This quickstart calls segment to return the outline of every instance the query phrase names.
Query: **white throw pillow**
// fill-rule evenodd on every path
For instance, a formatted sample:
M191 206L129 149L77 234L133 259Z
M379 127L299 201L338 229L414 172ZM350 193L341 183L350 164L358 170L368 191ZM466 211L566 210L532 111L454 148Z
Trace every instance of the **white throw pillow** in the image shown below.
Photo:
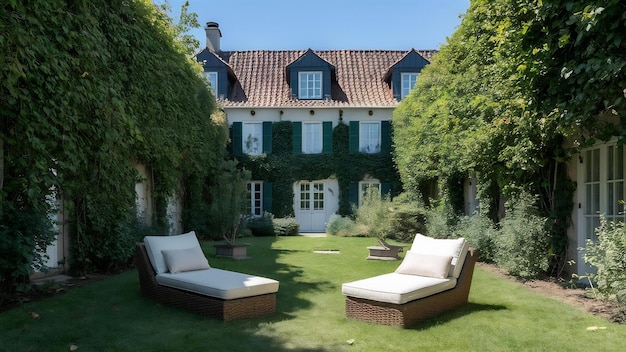
M161 250L167 267L170 273L175 274L181 272L197 270L209 269L210 267L206 258L200 247L196 247L183 249Z
M450 239L436 239L419 234L417 234L412 244L410 251L426 254L447 256L449 255L453 257L449 275L458 278L464 262L469 245L464 238Z
M162 250L181 249L199 247L199 242L194 231L184 234L172 236L144 236L144 242L148 256L154 269L157 274L164 273L168 271L163 257Z
M452 256L432 255L408 251L405 256L402 262L395 272L401 274L424 276L436 278L447 278L450 271Z

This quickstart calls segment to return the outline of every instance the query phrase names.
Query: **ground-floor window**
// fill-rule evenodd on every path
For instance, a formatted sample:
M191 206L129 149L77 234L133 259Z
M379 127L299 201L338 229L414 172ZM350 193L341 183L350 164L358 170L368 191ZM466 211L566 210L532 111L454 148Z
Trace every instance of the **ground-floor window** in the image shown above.
M358 203L360 207L367 198L369 194L376 197L380 198L381 194L381 183L377 180L370 180L364 181L359 182L359 198Z
M603 215L608 221L624 221L624 196L625 192L624 175L624 147L615 143L608 143L584 150L581 154L580 161L582 165L579 170L579 180L583 181L581 190L583 194L579 206L583 209L585 238L590 239L595 239L595 230L600 224L600 216Z
M252 181L248 182L247 207L247 214L254 216L261 216L263 213L263 183L260 181Z

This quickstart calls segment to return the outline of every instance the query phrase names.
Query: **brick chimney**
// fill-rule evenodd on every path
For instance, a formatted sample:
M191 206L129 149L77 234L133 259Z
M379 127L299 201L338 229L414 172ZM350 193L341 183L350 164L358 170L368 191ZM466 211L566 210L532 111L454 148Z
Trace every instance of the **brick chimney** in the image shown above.
M217 52L221 51L220 44L221 32L219 28L219 24L215 22L207 22L205 27L206 37L206 45L207 49Z

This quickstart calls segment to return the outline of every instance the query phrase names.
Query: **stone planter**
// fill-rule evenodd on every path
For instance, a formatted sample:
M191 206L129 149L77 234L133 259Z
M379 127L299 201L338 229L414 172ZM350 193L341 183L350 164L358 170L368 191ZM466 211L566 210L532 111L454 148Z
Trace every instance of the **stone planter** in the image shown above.
M248 259L251 258L247 256L247 246L243 244L233 244L235 245L227 244L218 244L214 246L216 250L216 257L230 257L236 259Z

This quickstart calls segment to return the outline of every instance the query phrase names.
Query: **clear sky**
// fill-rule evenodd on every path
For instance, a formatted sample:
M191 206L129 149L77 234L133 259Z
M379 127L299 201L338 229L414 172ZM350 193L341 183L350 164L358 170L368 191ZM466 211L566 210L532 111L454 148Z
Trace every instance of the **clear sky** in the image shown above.
M189 0L191 12L197 13L202 27L189 32L200 41L201 47L207 45L204 29L206 22L218 22L222 34L221 49L225 51L250 50L304 50L310 48L314 50L367 49L402 50L416 49L421 50L438 49L462 22L460 16L464 14L469 6L470 0L318 0L314 1L288 0ZM169 0L173 12L172 17L177 19L181 5L186 0ZM159 4L164 0L153 0Z

